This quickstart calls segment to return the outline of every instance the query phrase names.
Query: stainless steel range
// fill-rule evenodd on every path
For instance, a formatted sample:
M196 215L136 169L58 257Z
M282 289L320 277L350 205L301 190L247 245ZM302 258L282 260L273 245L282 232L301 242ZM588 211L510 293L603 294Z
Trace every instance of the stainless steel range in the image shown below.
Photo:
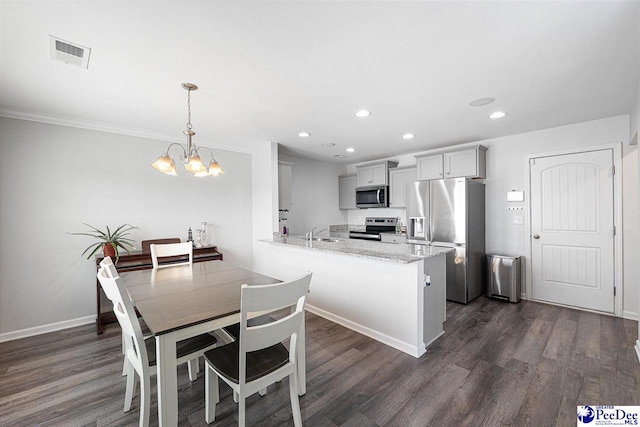
M397 222L397 218L385 218L367 217L365 221L366 226L365 231L350 231L348 236L352 239L363 239L368 240L381 241L381 233L386 232L395 232Z

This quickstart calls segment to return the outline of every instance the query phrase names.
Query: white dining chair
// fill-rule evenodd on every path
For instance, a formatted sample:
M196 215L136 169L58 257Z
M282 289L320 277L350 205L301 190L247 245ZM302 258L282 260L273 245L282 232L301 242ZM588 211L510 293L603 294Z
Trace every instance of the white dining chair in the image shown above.
M239 405L239 427L245 427L245 399L257 392L264 395L267 386L288 377L293 418L295 426L301 426L302 422L298 397L297 366L298 362L296 348L303 324L305 303L311 280L311 273L307 273L299 279L272 285L241 285L241 317L239 339L230 344L205 352L205 417L207 424L215 421L215 408L219 400L218 377L231 387ZM254 326L246 325L250 313L270 313L290 306L291 312L287 316L269 323ZM289 338L289 350L281 343Z
M193 265L193 247L191 242L184 242L182 243L160 244L151 244L150 246L153 268L158 269L156 268L171 267L181 265ZM183 255L188 255L188 261L178 262L160 263L158 258L182 256Z
M113 278L119 277L117 270L110 257L105 257L100 263L100 267L104 269L105 274L110 278L115 279ZM114 292L114 288L105 289L106 288L102 287L105 294L110 301L113 301L115 295L110 292ZM121 338L122 352L124 356L126 353L126 347L125 336L126 335L122 334ZM128 362L125 356L123 365L122 376L124 376L127 374L127 370ZM143 332L143 336L149 335L149 331L145 332L143 327L141 323L141 328Z
M157 244L153 243L149 245L153 266L154 269L187 265L193 265L193 247L191 242L184 242L182 243L175 243ZM196 359L189 361L188 368L191 381L195 381L199 372L199 365L197 357ZM160 257L161 258L182 256L184 255L188 255L188 261L161 263Z
M140 426L148 426L150 414L150 388L151 374L156 371L155 342L154 337L144 338L136 312L120 277L111 277L113 273L107 263L105 266L101 266L97 274L98 279L108 298L112 301L116 317L122 329L122 333L125 338L125 357L127 361L127 372L124 407L124 413L130 410L138 377L140 382ZM177 342L177 365L197 358L216 346L216 338L207 333L198 336Z

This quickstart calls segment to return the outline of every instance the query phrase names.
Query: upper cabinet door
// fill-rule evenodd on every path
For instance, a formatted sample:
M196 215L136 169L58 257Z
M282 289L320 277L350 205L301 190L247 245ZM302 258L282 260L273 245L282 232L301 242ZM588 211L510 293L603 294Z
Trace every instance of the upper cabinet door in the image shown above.
M416 168L405 168L403 169L393 169L389 171L390 189L390 202L389 207L398 208L405 208L407 205L407 184L417 180L417 175Z
M443 154L435 154L431 155L417 158L417 170L418 180L428 180L441 179L444 177L443 164Z
M388 185L388 172L389 168L396 167L398 163L393 161L385 161L380 163L363 166L357 166L357 187L378 186L384 186Z
M375 165L371 166L372 170L372 181L371 185L387 185L388 183L387 164L381 164L379 165Z
M343 176L339 177L339 209L356 209L356 176L355 175L351 176Z
M371 166L366 167L359 167L357 170L357 186L359 187L372 185L373 179L373 170Z
M444 162L445 176L446 178L457 177L472 177L477 176L478 172L477 167L477 149L469 149L467 150L463 150L446 153L444 153Z

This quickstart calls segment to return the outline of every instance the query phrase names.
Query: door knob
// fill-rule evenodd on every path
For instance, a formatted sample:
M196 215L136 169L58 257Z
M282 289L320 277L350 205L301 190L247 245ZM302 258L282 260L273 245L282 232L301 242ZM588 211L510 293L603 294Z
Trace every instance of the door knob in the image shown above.
M533 236L534 239L538 239L541 237L537 234L536 234L534 235Z

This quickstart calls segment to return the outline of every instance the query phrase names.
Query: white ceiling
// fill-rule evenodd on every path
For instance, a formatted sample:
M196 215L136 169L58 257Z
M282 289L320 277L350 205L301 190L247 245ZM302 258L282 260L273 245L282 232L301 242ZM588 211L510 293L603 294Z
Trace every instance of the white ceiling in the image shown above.
M291 153L330 161L335 154L346 154L349 163L391 155L474 141L629 113L640 72L639 1L410 1L72 1L0 1L0 108L4 111L58 116L140 130L179 139L186 123L186 94L179 83L194 82L201 88L192 95L192 120L198 144L243 148L256 143L274 141L283 144ZM88 71L49 59L49 34L92 48ZM496 97L494 104L471 108L468 102L481 97ZM507 111L507 117L496 121L486 118L493 110ZM372 111L372 116L360 120L352 114L361 107ZM417 135L411 142L400 138L406 131ZM297 137L301 130L313 134L305 139ZM357 152L347 155L346 147L355 147ZM321 143L335 143L331 149Z

